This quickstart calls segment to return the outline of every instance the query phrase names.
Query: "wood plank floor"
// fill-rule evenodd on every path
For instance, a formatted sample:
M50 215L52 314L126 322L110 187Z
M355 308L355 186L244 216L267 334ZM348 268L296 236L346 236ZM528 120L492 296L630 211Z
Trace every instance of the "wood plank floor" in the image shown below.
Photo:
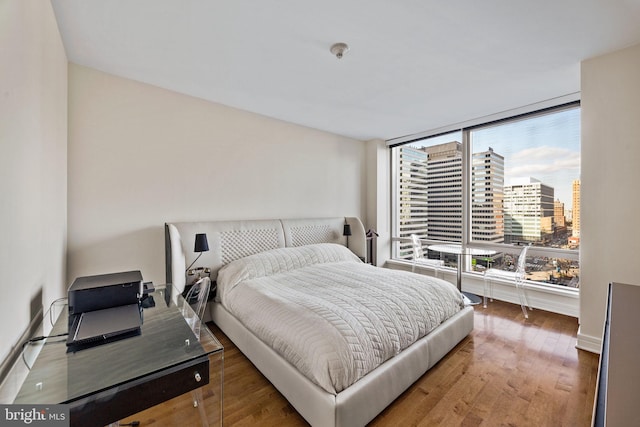
M575 348L577 326L577 319L539 310L531 312L528 320L524 320L520 306L497 301L485 309L476 305L474 331L376 418L371 422L369 426L558 426L577 427L590 425L597 372L598 356ZM303 426L308 425L280 394L255 368L215 325L209 324L211 329L224 346L224 426ZM164 404L129 419L140 420L140 426L190 425L184 416L185 412L197 412L189 404L188 398L186 404L170 403Z

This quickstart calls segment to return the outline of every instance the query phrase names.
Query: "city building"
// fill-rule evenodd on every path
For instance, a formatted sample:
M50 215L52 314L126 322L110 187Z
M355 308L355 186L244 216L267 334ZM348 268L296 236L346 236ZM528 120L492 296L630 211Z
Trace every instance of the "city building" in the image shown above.
M472 182L471 186L472 208L472 240L499 243L504 242L504 212L503 207L504 185L504 157L490 148L484 152L474 153L472 159Z
M572 231L572 236L580 238L580 190L581 180L574 180L572 184L572 208L573 212Z
M556 199L554 203L554 220L556 228L561 228L566 226L565 221L565 206L563 202L562 202L558 199Z
M427 154L427 172L428 180L427 203L429 208L427 214L427 238L433 240L461 242L462 238L462 143L455 141L431 146L423 148Z
M407 146L401 148L398 166L401 177L398 192L400 201L398 211L400 228L399 235L405 238L414 233L425 239L448 241L462 241L462 143L455 141L451 142L418 148ZM473 240L500 243L504 241L504 222L503 203L504 181L504 157L490 149L486 151L473 154L472 196L472 206Z
M400 149L400 158L398 164L400 179L398 216L400 226L399 235L403 237L408 237L414 233L422 237L426 237L427 233L427 207L428 203L427 196L428 187L427 164L427 153L422 149L409 146L405 146Z
M504 193L505 239L505 243L532 242L543 242L549 240L553 235L552 221L554 213L554 189L542 183L536 178L524 178L514 179L509 185L505 186Z

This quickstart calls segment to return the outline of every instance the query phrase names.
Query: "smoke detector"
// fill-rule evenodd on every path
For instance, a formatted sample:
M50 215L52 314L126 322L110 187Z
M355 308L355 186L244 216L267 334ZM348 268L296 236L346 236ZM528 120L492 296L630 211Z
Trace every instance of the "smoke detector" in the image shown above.
M349 46L345 43L340 42L332 45L329 51L339 59L341 59L346 52L349 51Z

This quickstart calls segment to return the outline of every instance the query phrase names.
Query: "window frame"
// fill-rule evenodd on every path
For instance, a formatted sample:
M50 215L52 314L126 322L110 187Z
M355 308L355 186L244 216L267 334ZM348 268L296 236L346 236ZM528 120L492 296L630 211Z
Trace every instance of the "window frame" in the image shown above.
M394 139L387 141L387 145L390 152L390 202L391 259L395 262L405 259L399 256L401 243L410 244L410 237L400 237L399 211L400 183L398 154L399 150L393 149L421 140L460 132L462 148L462 239L459 243L465 252L468 248L476 248L487 249L506 254L518 255L523 247L512 244L485 242L472 239L472 206L473 156L471 144L471 132L478 129L482 129L507 123L511 123L575 108L581 108L579 98L575 93L561 99L565 102L555 102L548 101L519 109L486 117L486 121L479 119L472 121L410 136ZM537 246L531 246L527 257L547 257L579 262L579 249L567 249ZM575 288L527 279L527 283L545 288L579 293L579 287ZM463 274L482 275L472 270L471 265L471 256L464 257ZM420 239L425 244L452 243L445 241Z

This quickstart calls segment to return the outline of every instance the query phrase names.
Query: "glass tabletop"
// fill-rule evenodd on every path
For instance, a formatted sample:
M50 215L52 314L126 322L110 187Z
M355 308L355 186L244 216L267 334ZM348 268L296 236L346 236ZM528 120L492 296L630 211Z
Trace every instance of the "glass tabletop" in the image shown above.
M61 403L70 403L107 390L116 389L122 385L179 366L202 360L212 353L223 351L223 347L207 328L202 328L200 337L195 336L188 322L195 314L181 296L170 298L170 289L159 285L151 296L154 305L143 309L143 323L140 334L75 351L66 345L66 333L68 329L68 316L65 308L49 333L47 338L38 343L41 349L16 396L14 403L44 404Z
M461 255L461 254L474 255L495 255L496 251L488 249L467 247L464 253L462 246L457 244L436 244L432 245L429 245L427 249L438 252L442 252Z

